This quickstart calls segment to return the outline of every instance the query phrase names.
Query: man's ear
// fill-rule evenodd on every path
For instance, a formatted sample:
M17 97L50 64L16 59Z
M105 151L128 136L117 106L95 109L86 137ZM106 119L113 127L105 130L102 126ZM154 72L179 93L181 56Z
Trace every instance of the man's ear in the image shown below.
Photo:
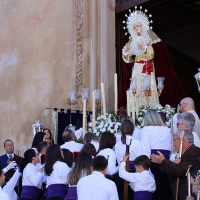
M107 166L104 170L105 175L107 172Z
M184 124L183 124L186 129L188 129L188 128L185 122Z
M91 168L91 172L93 172L94 171L92 165Z

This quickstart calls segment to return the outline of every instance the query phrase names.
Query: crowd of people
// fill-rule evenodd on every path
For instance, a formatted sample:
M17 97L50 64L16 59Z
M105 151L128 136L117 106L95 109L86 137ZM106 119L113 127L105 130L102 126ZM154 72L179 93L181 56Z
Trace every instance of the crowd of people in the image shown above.
M51 200L119 200L123 200L128 194L128 199L141 200L193 200L197 198L197 193L198 183L194 180L200 168L200 131L198 133L200 121L194 109L194 102L190 97L183 99L180 103L180 113L174 116L174 132L173 137L170 129L165 124L165 117L153 109L149 109L146 113L144 120L144 128L140 129L136 128L134 122L131 117L126 116L122 119L121 126L121 136L120 140L116 142L116 137L111 132L104 132L99 138L91 132L87 132L83 138L83 143L76 143L77 137L80 137L80 130L74 131L69 128L65 129L62 136L64 144L60 146L54 143L50 130L45 128L43 132L37 132L34 137L31 148L25 151L23 157L18 157L14 152L14 143L8 138L4 143L5 155L0 156L0 200L42 200L46 199ZM186 174L190 166L191 178L191 188L193 184L193 191L190 198L188 195L188 182ZM182 140L182 153L180 153L181 133L184 129L184 136ZM128 183L128 190L125 189L125 183ZM174 147L172 147L172 141L174 141Z

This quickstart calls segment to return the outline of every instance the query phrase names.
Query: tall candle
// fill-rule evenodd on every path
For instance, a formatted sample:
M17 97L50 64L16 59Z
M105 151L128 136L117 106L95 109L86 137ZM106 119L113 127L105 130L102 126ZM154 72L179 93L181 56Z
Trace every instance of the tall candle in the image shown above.
M132 116L134 123L135 121L135 97L131 91L132 106Z
M129 90L127 90L127 115L130 116L130 99Z
M191 184L190 179L191 181L190 169L188 169L187 177L188 187L188 197L191 197Z
M139 98L136 98L136 117L138 120L139 112Z
M95 91L93 91L93 116L92 114L93 118L92 116L93 120L93 131L95 128Z
M105 97L104 84L105 83L101 83L101 91L102 95L103 109L103 115L105 119L106 117L106 108Z
M117 75L115 72L114 77L114 87L115 91L114 89L115 95L115 114L117 114L118 100L118 94L117 81Z
M86 132L86 99L84 99L83 102L83 138Z
M141 90L141 84L142 86L141 81L141 70L139 70L139 79L138 90L139 88L138 94L140 94ZM142 106L142 97L139 97L139 108L143 107Z

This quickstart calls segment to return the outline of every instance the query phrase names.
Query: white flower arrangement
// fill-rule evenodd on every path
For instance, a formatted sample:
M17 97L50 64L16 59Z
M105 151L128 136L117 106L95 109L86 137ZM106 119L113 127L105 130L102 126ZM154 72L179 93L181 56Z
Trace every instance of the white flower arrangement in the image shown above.
M117 134L120 130L121 124L117 117L113 114L106 114L106 118L104 120L104 116L102 115L97 117L97 121L95 121L95 125L96 125L93 131L93 124L91 121L89 124L89 132L93 132L95 134L99 137L100 137L102 133L106 131L110 131L112 133L116 136Z
M175 113L175 108L172 108L170 105L166 104L163 108L159 103L154 109L158 112L162 112L166 114L166 127L167 125L170 129L171 125L171 118ZM141 111L139 113L138 122L136 124L137 128L141 129L142 128L144 127L144 118L147 111L148 110L144 107L146 106L142 106Z

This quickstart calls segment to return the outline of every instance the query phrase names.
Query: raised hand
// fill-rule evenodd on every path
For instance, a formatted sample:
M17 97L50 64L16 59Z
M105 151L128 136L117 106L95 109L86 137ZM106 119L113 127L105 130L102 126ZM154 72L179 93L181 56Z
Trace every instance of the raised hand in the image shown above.
M131 47L129 46L131 45L126 43L125 53L126 52L128 52L129 51Z
M126 153L123 157L123 162L126 162L129 156L130 155L126 155Z
M8 164L7 169L8 170L15 168L17 165L18 164L14 161L13 161Z
M182 158L176 158L173 162L173 163L178 164L180 163L181 159Z

